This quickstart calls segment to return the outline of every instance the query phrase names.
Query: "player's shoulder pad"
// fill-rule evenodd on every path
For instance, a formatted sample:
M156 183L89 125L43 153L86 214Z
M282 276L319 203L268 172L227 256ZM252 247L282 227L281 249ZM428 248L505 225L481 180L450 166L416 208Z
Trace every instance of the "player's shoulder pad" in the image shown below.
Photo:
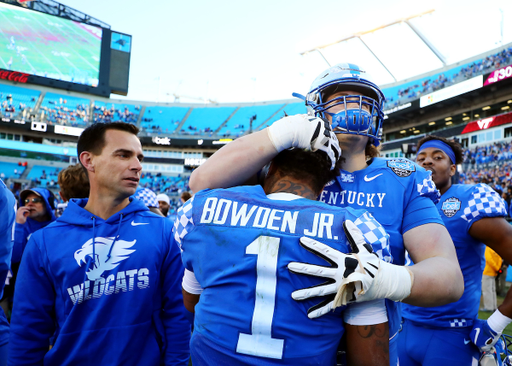
M464 209L464 213L461 217L467 221L470 222L476 218L493 217L500 217L508 215L505 201L501 198L499 194L486 184L482 183L474 185L463 185L465 186L469 186L470 190L470 194L467 198L467 205Z

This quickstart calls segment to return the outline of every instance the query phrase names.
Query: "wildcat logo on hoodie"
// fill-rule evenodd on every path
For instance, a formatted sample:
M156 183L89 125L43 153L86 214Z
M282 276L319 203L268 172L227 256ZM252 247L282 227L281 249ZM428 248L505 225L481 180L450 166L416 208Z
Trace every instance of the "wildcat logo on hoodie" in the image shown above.
M136 240L130 241L120 240L113 237L95 237L93 246L93 239L88 240L82 247L74 253L74 258L80 268L85 264L87 269L85 274L88 280L67 290L74 305L82 303L83 301L101 297L103 295L117 294L123 292L133 291L136 283L139 289L144 289L149 287L149 269L146 268L134 269L126 271L118 271L116 275L110 274L106 278L101 276L105 271L109 271L115 268L123 261L129 258L136 250L131 248L135 245Z

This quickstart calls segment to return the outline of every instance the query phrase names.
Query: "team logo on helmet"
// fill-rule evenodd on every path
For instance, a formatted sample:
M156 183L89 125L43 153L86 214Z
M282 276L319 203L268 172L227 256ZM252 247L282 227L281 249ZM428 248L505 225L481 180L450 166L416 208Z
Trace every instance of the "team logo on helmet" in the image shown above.
M461 208L461 201L455 197L451 197L446 200L442 203L442 210L445 215L450 218L454 216Z
M395 160L391 160L387 161L387 165L397 176L402 177L407 177L411 175L412 173L416 171L416 168L415 164L408 160L404 159L393 159Z

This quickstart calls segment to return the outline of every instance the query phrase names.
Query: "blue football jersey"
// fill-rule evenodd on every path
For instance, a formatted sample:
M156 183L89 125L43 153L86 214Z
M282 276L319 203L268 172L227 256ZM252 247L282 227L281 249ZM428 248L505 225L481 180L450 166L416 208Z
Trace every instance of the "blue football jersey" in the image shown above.
M365 169L353 172L349 172L342 170L340 176L326 186L318 199L330 205L363 209L369 211L372 215L384 228L390 237L390 245L392 257L392 263L401 265L405 264L405 252L402 235L409 230L428 223L436 223L444 225L434 204L439 200L440 194L431 178L431 173L409 160L401 158L372 158ZM397 333L401 322L400 309L400 304L387 300L390 334L391 338Z
M441 327L463 327L472 326L473 319L477 318L481 294L481 285L482 275L485 265L485 259L484 255L485 245L469 235L469 231L473 223L483 218L494 217L506 217L507 213L505 201L497 193L485 184L470 185L458 184L450 187L442 196L440 201L437 205L440 214L454 242L458 259L463 274L465 288L462 297L456 302L437 307L424 308L403 304L403 316L409 320L422 323L426 322L430 325Z
M222 364L232 364L232 357L239 355L239 362L246 364L252 356L255 365L260 364L257 357L265 358L265 364L334 364L337 346L344 331L341 307L317 319L309 319L307 315L308 309L325 299L321 298L295 302L290 296L293 291L321 284L325 279L291 273L286 266L294 261L330 266L327 262L300 246L299 238L303 236L311 237L343 252L350 252L350 247L345 237L342 225L346 218L354 221L381 258L389 258L389 237L372 216L363 210L343 209L303 198L288 201L267 198L261 186L246 186L233 188L200 191L180 209L175 225L175 239L181 247L183 263L188 270L193 271L203 290L199 302L196 306L194 334L201 336L229 351L231 359Z

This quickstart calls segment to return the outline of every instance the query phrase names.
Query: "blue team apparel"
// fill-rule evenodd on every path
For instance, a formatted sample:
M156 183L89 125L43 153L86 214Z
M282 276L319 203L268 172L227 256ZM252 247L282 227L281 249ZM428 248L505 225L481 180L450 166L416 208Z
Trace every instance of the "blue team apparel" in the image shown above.
M172 365L187 365L189 356L190 325L185 316L181 287L183 268L179 249L172 239L172 222L149 211L140 200L131 200L129 205L105 221L84 209L87 201L73 199L59 219L31 236L24 253L18 276L11 327L9 365L14 366L39 364L60 366L99 365L147 366ZM48 350L50 336L54 338L53 348Z
M194 333L191 340L193 365L334 365L337 345L344 332L341 307L317 319L308 319L308 309L325 299L319 298L296 302L291 297L291 293L295 290L324 283L323 279L291 273L287 267L289 262L296 261L324 265L328 263L300 246L299 237L309 236L346 253L350 248L343 231L342 224L347 219L353 220L381 258L390 258L387 235L380 225L365 211L332 207L319 202L301 198L289 201L269 199L260 186L200 191L179 210L175 226L175 238L182 248L182 258L186 268L194 273L203 290L195 311Z
M461 298L456 302L437 307L425 308L403 304L404 330L408 327L409 322L418 327L424 326L442 329L460 329L459 343L470 340L469 336L474 321L478 316L481 293L481 285L482 275L485 265L485 244L475 239L469 235L470 228L477 221L483 218L506 217L506 205L502 198L486 184L469 185L457 184L450 187L442 196L437 208L453 240L464 279L464 292ZM453 350L444 357L454 360L460 360L463 355L468 353L467 347L463 347L459 354ZM410 348L409 343L419 336L412 330L408 330L408 336L403 339L400 335L400 342ZM400 363L402 366L402 356L400 356ZM448 331L445 337L450 337ZM414 366L417 363L409 363Z
M6 186L2 180L0 180L0 211L2 214L2 219L0 222L0 298L2 297L5 281L10 268L12 250L13 248L15 223L16 209L16 200L14 196ZM6 344L9 338L9 325L4 313L0 308L0 347Z
M435 206L439 199L440 194L431 178L431 173L409 160L401 158L372 158L365 169L353 172L342 171L338 178L326 186L320 196L319 200L331 205L364 209L370 212L373 216L384 228L389 235L392 258L392 263L400 265L405 264L405 251L403 241L403 234L416 227L432 223L444 225ZM396 347L395 343L401 320L400 311L400 304L386 299L388 310L389 330L392 340L390 344L390 358L391 364L396 364L396 355L392 353Z
M49 190L42 188L32 188L30 190L39 194L42 198L47 212L50 217L48 221L41 222L31 219L29 216L24 224L16 224L14 246L12 256L12 263L19 263L20 261L26 245L31 234L40 229L45 227L57 219L56 218L49 202L50 194ZM20 207L24 205L24 203L20 201Z

